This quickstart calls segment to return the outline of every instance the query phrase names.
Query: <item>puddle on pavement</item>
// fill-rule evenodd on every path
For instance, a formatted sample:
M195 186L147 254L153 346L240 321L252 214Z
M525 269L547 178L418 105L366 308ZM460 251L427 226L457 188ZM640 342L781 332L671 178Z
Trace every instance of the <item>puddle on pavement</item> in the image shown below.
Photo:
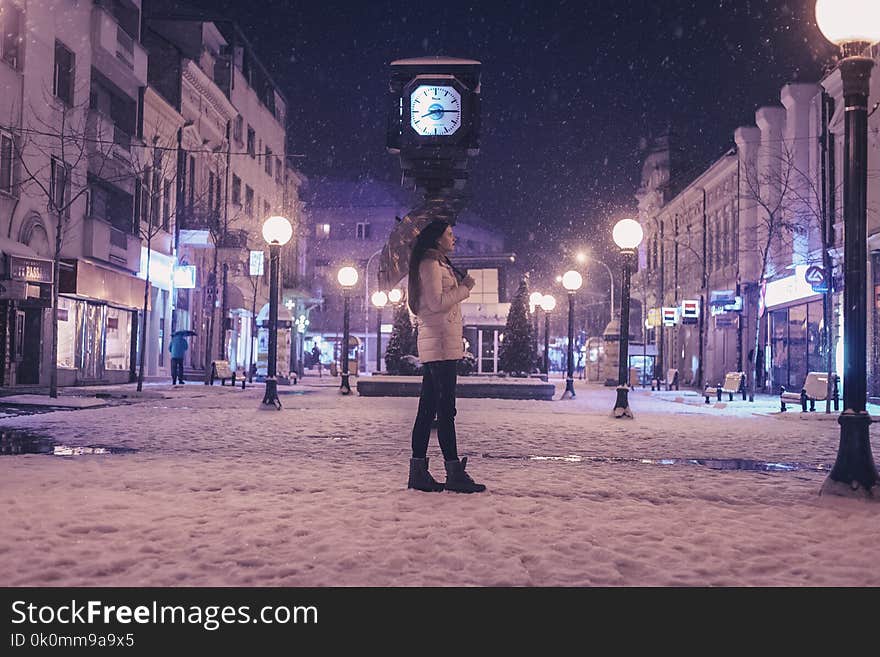
M750 459L690 458L637 458L615 457L595 457L574 455L552 456L531 455L527 456L509 456L482 454L484 458L533 460L538 461L559 461L575 463L610 463L658 465L662 466L677 465L697 465L718 470L760 471L767 472L795 472L804 471L823 472L832 470L832 464L812 464L796 462L763 461Z
M126 454L136 452L132 448L101 446L72 446L61 444L56 441L46 437L19 431L2 431L0 435L0 456L10 456L26 454L40 454L58 456L74 456L104 454Z

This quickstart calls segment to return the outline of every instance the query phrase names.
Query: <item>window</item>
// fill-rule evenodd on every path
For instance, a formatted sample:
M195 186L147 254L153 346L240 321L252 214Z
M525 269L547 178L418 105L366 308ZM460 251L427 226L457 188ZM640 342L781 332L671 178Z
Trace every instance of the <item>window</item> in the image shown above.
M271 214L271 207L268 201L264 201L264 217L268 218Z
M240 206L241 204L241 179L237 175L233 174L232 181L232 204Z
M243 117L239 114L235 119L233 123L233 137L237 143L242 144L243 142Z
M12 193L13 178L12 174L13 170L13 143L11 135L4 132L0 132L0 191L8 193Z
M254 193L252 187L245 185L245 212L248 217L253 217L254 205Z
M265 149L265 160L264 165L266 174L272 177L272 169L273 159L272 150L267 146Z
M20 68L19 53L19 47L21 40L21 11L13 5L7 3L0 15L0 58L15 69Z
M209 211L214 210L214 203L215 181L215 175L213 171L210 171L209 174L208 197L208 207Z
M280 158L276 158L275 167L275 175L277 184L282 184L283 181L282 176L282 167Z
M247 152L252 158L256 157L255 145L256 141L255 132L253 128L248 124L247 135Z
M63 211L65 216L69 216L70 207L65 207L70 197L70 167L54 157L51 159L50 180L50 189L52 209L55 213Z
M370 239L370 224L366 222L358 222L356 226L356 239L363 240Z
M53 94L68 105L73 105L75 58L73 53L60 42L56 40L55 45L55 55L53 85Z
M330 232L330 224L316 224L315 230L315 234L316 238L323 239L329 238Z
M171 207L172 185L171 181L165 180L164 182L162 210L162 226L165 231L170 231Z

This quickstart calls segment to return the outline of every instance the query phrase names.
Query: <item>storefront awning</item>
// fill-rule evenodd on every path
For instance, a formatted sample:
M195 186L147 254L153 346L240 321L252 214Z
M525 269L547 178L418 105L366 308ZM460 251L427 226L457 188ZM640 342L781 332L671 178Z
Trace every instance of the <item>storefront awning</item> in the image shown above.
M59 293L73 295L92 300L105 302L133 310L142 309L144 299L144 281L132 275L112 270L81 259L75 260L64 260L61 267Z

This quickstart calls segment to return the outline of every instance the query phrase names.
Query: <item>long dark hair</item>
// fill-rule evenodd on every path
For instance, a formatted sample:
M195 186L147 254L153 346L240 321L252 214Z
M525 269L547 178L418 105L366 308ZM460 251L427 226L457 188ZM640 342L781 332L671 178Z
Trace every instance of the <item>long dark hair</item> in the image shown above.
M420 302L420 292L419 267L425 256L426 251L437 248L437 242L451 224L440 220L435 220L426 226L419 234L413 247L409 263L408 284L408 303L412 314L418 314Z

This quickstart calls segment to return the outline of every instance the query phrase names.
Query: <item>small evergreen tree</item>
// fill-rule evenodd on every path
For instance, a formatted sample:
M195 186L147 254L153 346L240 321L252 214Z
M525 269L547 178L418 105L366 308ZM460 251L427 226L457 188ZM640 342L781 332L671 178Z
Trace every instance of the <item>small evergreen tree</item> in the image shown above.
M536 356L532 333L532 328L528 313L528 299L529 295L528 280L525 276L521 281L515 296L511 304L504 333L504 339L500 346L499 363L500 370L511 374L529 374L536 360Z
M417 340L415 331L410 319L409 311L406 304L402 302L395 308L393 328L385 353L385 359L386 369L389 374L403 375L415 373L415 368L403 357L417 355Z

